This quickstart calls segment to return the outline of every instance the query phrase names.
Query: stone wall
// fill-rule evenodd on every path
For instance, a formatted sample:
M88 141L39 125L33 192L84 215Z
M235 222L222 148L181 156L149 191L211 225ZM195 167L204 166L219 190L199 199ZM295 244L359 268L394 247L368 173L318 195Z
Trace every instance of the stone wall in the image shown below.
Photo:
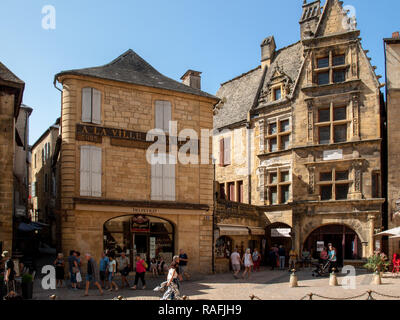
M0 136L0 172L2 172L2 176L0 180L0 239L3 243L3 249L12 252L13 226L13 185L14 181L13 176L14 140L14 103L15 99L14 95L0 92L0 127L2 128L2 132Z

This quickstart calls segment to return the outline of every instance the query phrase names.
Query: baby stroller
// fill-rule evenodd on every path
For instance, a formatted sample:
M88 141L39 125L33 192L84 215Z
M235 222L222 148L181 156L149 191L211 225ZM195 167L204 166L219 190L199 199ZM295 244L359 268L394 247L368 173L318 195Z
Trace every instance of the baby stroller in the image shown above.
M315 265L316 267L312 274L313 277L321 277L326 275L329 274L332 263L330 260L323 261L321 260L319 264Z
M165 281L159 286L154 289L155 292L160 292L164 294L161 300L188 300L188 296L183 296L181 297L179 289L177 282L172 281L169 287L167 287L167 281Z

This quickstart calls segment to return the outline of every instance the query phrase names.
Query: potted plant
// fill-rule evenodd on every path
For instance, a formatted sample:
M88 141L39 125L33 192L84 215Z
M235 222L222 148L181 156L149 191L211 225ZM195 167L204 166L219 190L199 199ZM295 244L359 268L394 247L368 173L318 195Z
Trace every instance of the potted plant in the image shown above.
M22 295L24 299L32 299L33 293L33 277L31 274L27 273L22 276L21 282Z
M377 284L381 284L381 282L382 274L388 270L389 270L390 265L390 261L388 261L387 256L383 253L377 253L370 257L367 262L364 266L367 269L374 272L374 283Z

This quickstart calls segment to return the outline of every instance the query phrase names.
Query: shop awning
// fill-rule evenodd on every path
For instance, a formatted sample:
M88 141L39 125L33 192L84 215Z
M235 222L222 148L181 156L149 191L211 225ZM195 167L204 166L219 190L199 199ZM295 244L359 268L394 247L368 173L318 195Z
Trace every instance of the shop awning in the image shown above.
M218 228L220 232L220 236L228 236L241 235L245 236L249 235L249 230L248 228L243 226L223 225L218 225Z
M248 227L249 231L250 229L250 234L253 235L260 236L264 236L265 234L265 229L260 227Z
M396 227L398 228L395 228L385 231L379 233L374 236L389 236L393 238L395 237L397 237L395 238L400 237L400 227Z

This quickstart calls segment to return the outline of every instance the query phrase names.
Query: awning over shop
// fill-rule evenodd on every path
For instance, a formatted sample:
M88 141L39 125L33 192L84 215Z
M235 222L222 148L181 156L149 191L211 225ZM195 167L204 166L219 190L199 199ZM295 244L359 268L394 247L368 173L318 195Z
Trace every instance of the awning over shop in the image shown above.
M250 234L253 235L260 236L264 236L265 234L265 229L260 227L248 227L249 231L250 229Z
M219 232L220 236L228 236L241 235L245 236L249 235L249 230L248 228L243 226L223 225L218 225Z
M18 229L19 231L26 232L30 232L38 230L41 230L41 227L33 224L34 223L29 224L23 223L23 222L19 224Z
M381 232L375 235L376 236L390 236L392 238L396 238L400 237L400 227L398 227L385 231Z

